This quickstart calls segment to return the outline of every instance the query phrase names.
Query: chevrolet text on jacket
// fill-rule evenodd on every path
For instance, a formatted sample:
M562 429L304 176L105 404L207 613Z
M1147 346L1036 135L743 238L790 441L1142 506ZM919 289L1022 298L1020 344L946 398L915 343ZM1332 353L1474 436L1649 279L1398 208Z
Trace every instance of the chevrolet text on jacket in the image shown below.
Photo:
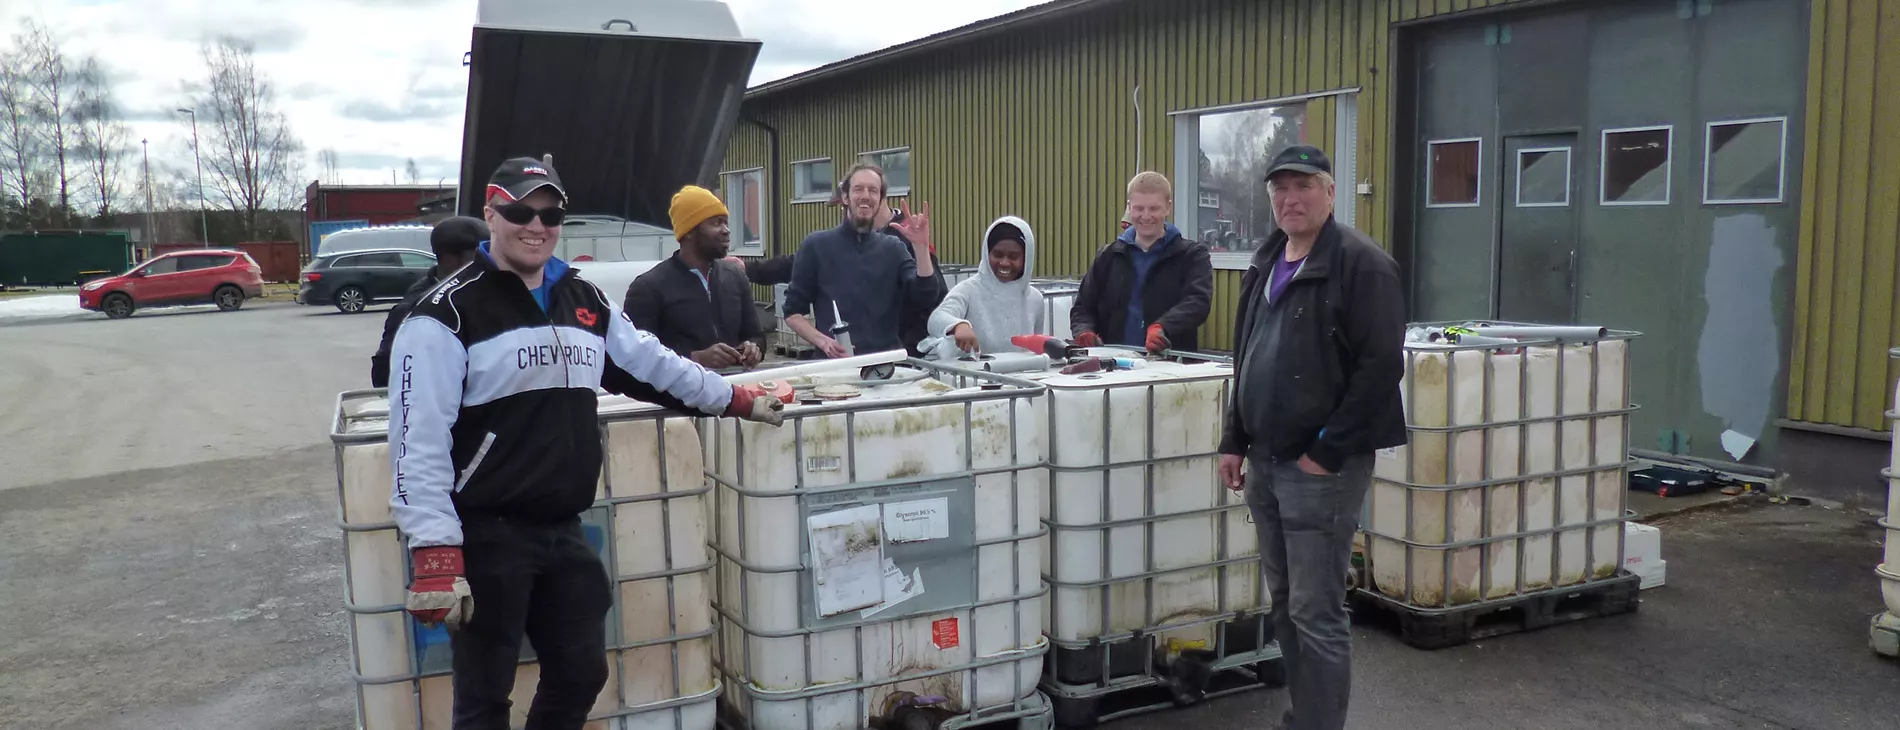
M411 547L463 544L461 514L490 514L526 521L554 522L574 517L592 505L602 464L602 443L596 393L604 374L617 369L699 411L719 415L731 401L732 389L723 379L665 348L656 337L635 327L621 310L559 259L550 259L544 271L545 312L520 277L496 268L483 243L483 255L436 286L418 302L398 330L392 350L390 452L393 480L392 515Z
M1362 233L1329 218L1312 250L1279 299L1270 304L1263 319L1261 306L1275 261L1282 257L1288 239L1284 231L1275 231L1259 249L1243 278L1234 334L1235 395L1229 403L1219 453L1286 463L1307 455L1328 471L1337 473L1347 458L1407 443L1400 384L1404 374L1405 314L1397 262ZM1265 353L1250 351L1254 328L1267 327Z

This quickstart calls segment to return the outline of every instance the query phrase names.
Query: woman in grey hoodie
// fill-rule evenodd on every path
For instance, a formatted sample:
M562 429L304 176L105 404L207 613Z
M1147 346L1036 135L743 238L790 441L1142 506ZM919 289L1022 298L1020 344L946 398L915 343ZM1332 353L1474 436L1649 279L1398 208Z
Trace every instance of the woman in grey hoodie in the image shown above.
M929 336L918 348L936 360L953 360L964 355L999 354L1021 351L1010 342L1011 337L1036 333L1043 328L1044 300L1042 293L1030 285L1035 254L1035 237L1029 225L1017 216L1005 216L994 221L986 231L978 274L957 284L929 318Z

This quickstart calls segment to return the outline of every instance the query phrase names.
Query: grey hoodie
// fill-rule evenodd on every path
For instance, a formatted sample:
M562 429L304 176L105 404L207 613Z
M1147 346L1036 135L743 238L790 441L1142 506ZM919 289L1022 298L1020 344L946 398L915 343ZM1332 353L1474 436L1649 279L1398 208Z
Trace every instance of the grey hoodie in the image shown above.
M919 344L920 350L939 360L952 360L962 355L949 333L958 324L968 322L976 334L981 354L1000 354L1021 351L1009 341L1014 336L1037 333L1044 326L1044 295L1029 283L1033 276L1036 249L1035 234L1026 221L1014 216L1004 216L992 222L985 230L979 250L979 274L957 284L929 318L929 337ZM1022 274L1014 281L1002 282L990 268L987 242L991 233L1001 224L1009 224L1022 231L1024 239L1024 262Z

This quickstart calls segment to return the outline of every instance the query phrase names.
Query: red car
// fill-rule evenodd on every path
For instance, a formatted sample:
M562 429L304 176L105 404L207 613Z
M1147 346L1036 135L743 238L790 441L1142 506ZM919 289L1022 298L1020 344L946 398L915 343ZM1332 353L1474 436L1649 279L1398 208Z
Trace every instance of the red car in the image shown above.
M80 302L83 309L104 312L110 319L126 318L139 308L215 303L221 311L239 310L246 298L262 296L263 286L260 266L244 251L224 249L203 249L168 253L153 258L120 275L90 282L81 287Z

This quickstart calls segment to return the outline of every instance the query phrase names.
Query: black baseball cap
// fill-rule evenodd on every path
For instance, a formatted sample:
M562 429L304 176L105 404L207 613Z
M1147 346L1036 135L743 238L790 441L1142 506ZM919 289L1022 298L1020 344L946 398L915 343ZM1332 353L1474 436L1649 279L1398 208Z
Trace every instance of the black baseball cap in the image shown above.
M455 216L439 221L432 229L430 239L431 248L439 257L445 254L474 250L484 241L489 240L490 236L489 228L482 219L464 216Z
M488 188L489 196L499 191L511 202L523 199L542 187L552 187L565 204L567 197L558 175L552 165L526 156L505 160L490 177Z
M1332 167L1329 158L1319 148L1308 145L1295 145L1282 151L1270 160L1268 170L1263 179L1270 180L1275 174L1285 171L1297 172L1308 175L1332 174Z

